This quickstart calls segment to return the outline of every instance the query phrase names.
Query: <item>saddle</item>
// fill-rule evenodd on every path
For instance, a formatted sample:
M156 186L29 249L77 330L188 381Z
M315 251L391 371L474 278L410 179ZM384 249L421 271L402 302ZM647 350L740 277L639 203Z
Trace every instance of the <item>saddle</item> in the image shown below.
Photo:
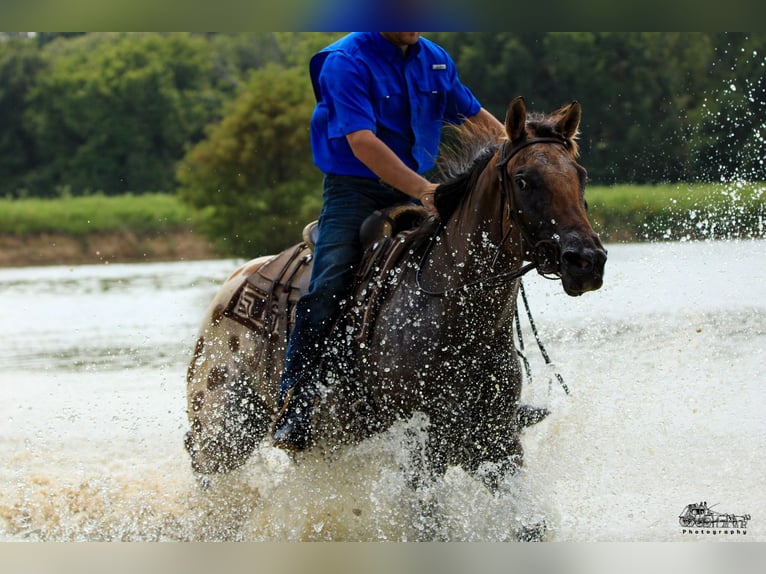
M314 220L303 229L301 242L277 254L249 275L233 296L223 314L244 325L272 343L285 343L295 321L295 305L309 286L314 248L318 233L318 224ZM424 208L408 204L374 212L360 226L360 238L365 252L355 275L348 316L356 344L360 345L368 340L374 327L379 302L391 283L392 271L401 258L419 224L429 215Z

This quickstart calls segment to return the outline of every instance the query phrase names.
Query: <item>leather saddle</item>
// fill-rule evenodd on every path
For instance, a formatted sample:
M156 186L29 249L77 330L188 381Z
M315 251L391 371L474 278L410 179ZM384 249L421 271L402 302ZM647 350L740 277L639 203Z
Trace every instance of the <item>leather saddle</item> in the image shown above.
M294 323L296 302L309 287L314 247L318 233L318 223L314 221L304 227L301 242L277 254L249 275L233 296L224 312L225 315L258 333L268 342L285 344ZM390 283L387 279L403 254L417 228L429 215L423 207L405 204L372 213L360 227L360 238L365 251L356 273L352 292L350 320L356 343L361 344L368 339L374 326L378 304Z

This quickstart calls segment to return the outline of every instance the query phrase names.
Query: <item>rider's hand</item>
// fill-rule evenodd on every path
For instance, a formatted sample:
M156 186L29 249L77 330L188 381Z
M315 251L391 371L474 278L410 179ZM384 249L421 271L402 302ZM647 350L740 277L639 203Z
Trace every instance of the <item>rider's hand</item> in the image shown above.
M429 212L433 216L438 219L439 218L439 214L434 202L434 197L435 191L439 184L433 183L429 183L427 187L422 191L418 199Z

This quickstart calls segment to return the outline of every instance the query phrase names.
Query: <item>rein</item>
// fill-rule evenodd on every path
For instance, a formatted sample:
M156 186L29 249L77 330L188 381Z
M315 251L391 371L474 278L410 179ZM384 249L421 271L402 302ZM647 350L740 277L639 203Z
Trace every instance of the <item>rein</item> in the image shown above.
M546 365L550 366L553 364L543 344L534 321L524 288L523 282L520 282L520 291L530 326L540 352ZM530 365L528 359L523 353L524 349L524 345L518 309L515 315L515 321L517 337L519 344L518 354L522 359L528 382L532 383ZM561 374L556 371L555 376L566 394L569 395L570 391Z
M538 262L531 262L517 269L492 276L486 278L482 278L469 282L457 287L448 288L440 291L432 291L422 286L421 277L422 270L426 259L434 247L436 239L443 228L444 224L440 222L436 231L432 236L427 247L421 256L416 273L416 284L419 291L427 295L437 297L445 297L457 292L467 290L473 287L483 287L499 285L506 282L514 280L521 277L538 266Z

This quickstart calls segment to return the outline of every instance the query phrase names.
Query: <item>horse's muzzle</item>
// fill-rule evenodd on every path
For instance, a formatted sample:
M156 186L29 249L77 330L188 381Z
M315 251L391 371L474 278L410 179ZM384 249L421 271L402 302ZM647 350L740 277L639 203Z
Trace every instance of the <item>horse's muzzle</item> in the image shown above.
M571 296L579 296L586 292L599 289L603 283L604 269L607 257L607 253L597 240L593 245L586 245L579 241L564 247L561 252L560 265L560 275L563 287L566 293Z

